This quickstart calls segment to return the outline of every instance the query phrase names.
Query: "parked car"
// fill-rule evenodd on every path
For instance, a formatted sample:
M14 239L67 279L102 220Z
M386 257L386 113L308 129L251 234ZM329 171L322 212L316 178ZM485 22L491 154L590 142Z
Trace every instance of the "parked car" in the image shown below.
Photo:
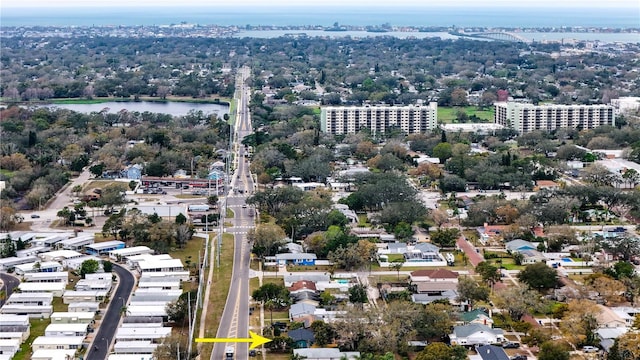
M517 342L507 342L502 345L503 349L504 348L516 349L520 347L520 344Z
M599 351L599 349L597 347L593 346L584 346L582 349L583 352L588 353L595 353Z
M40 218L40 216L36 214L32 214L30 217L34 219L39 218Z
M526 355L518 354L520 355L513 356L509 359L512 360L527 360L527 356Z

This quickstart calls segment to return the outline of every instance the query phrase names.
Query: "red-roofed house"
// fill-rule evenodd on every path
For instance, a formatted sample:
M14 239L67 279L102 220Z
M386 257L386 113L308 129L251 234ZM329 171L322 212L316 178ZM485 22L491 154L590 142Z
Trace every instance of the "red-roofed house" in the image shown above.
M291 287L290 286L288 290L292 293L300 292L305 291L310 291L314 292L317 291L316 285L313 281L303 280L299 280L301 281L294 282Z
M411 272L410 276L411 282L431 282L440 281L453 282L457 283L459 274L455 272L445 269L427 269L423 270L419 270Z
M536 183L536 189L539 190L547 189L550 190L556 190L560 188L559 184L553 181L549 180L537 180Z

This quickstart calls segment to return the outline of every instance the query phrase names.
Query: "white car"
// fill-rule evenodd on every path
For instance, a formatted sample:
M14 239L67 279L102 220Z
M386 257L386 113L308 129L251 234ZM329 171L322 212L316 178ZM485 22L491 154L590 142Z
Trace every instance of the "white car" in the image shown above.
M583 352L588 353L595 353L599 351L600 350L596 347L592 346L584 346L582 349Z

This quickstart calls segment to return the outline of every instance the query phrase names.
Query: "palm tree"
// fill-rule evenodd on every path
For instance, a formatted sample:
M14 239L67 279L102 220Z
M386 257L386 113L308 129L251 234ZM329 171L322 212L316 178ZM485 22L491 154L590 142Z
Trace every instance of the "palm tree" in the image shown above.
M394 270L397 271L397 278L399 281L399 272L401 269L405 261L404 256L403 258L396 260L390 263L389 267Z

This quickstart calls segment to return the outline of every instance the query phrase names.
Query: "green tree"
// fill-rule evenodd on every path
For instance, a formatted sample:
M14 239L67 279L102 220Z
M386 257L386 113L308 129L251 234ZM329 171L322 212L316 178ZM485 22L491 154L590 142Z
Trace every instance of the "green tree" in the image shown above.
M389 265L389 268L396 271L397 273L397 279L400 280L399 273L405 261L404 257L400 258L402 259L392 261Z
M195 314L194 306L197 298L197 293L193 289L192 291L181 294L179 298L175 301L168 303L165 308L169 321L175 322L177 324L182 325L188 320L189 306L193 307L192 308L193 314ZM191 303L188 301L191 300Z
M467 359L467 351L463 347L457 346L452 347L440 342L434 342L426 346L424 350L417 355L416 360L463 360Z
M448 158L449 159L452 155L452 148L451 144L444 142L435 146L432 152L433 156L439 158L441 164L444 164Z
M214 206L217 206L218 202L219 199L217 195L212 195L207 198L207 204Z
M451 247L455 246L457 240L460 236L460 231L456 228L446 228L444 229L439 229L435 231L430 233L431 242L439 245L442 247Z
M16 248L14 243L10 236L8 236L2 241L0 251L0 258L16 257Z
M96 260L90 259L83 262L82 263L80 269L80 274L82 278L84 278L86 274L90 274L95 273L99 270L100 265L98 261Z
M517 276L519 281L527 285L532 289L542 291L553 288L559 283L558 275L556 270L548 266L544 263L534 263L526 266Z
M65 226L72 225L75 220L75 213L67 207L66 206L61 210L57 211L57 216L60 217L63 222Z
M476 272L481 275L484 282L491 286L501 280L501 275L499 269L495 266L487 262L483 261L476 266Z
M272 318L274 309L282 308L286 306L290 303L289 292L284 286L272 283L266 283L257 289L253 291L252 296L254 300L262 302L264 306L270 308L271 318ZM273 319L271 321L273 324Z
M102 264L103 265L103 269L105 273L109 273L112 272L113 266L113 265L110 261L104 260Z
M365 285L360 284L359 284L352 286L349 290L349 300L351 303L361 305L368 302L367 290Z
M250 229L247 235L248 240L253 243L252 251L257 257L262 258L265 256L274 256L285 241L286 235L280 226L273 224L259 224L256 228Z
M329 323L320 320L316 320L311 324L311 328L314 333L315 343L322 347L329 344L332 344L337 335L335 328Z
M187 219L185 215L181 213L179 213L175 218L175 223L179 225L185 224L187 221Z
M549 341L542 343L538 357L539 360L570 360L570 353L566 347L562 344L557 343Z
M474 280L470 277L460 277L457 287L458 295L458 301L465 302L469 304L470 309L474 309L474 304L478 301L488 301L490 292L489 288L480 285Z
M89 170L95 177L101 177L106 167L104 163L100 163L90 167Z

